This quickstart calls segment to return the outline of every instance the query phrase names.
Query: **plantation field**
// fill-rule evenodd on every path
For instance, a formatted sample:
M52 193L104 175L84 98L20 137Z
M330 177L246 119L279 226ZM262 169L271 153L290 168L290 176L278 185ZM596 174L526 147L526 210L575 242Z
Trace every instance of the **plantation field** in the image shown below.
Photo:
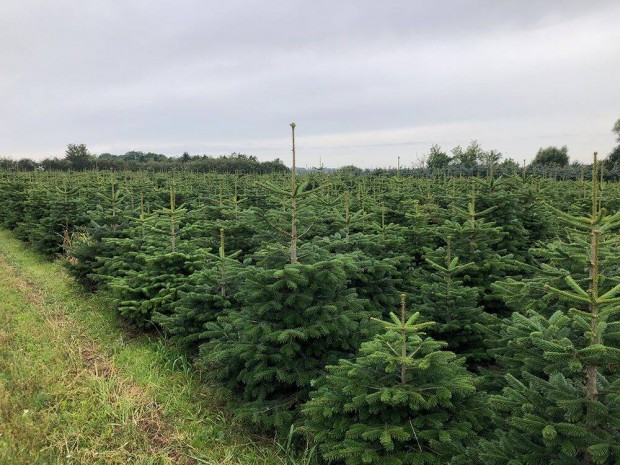
M285 455L263 440L255 439L226 413L220 396L193 375L184 358L159 341L128 331L103 298L84 294L66 273L60 263L50 263L26 248L9 233L3 230L0 234L0 464L14 465L91 464L282 464L287 463Z
M2 416L0 452L26 463L38 459L61 463L68 454L83 462L120 463L129 459L144 463L230 463L443 464L620 464L620 183L606 181L597 160L573 182L520 173L497 177L491 167L483 177L356 175L344 173L211 174L187 172L0 172L0 225L13 233L2 232L3 300ZM276 438L276 442L246 441L247 437ZM13 237L31 245L28 253Z

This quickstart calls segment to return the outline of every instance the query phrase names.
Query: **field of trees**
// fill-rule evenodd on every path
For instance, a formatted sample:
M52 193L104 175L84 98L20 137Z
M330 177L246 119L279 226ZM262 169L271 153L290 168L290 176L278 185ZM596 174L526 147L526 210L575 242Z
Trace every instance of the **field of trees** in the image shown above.
M47 257L59 257L78 282L110 298L121 315L146 333L157 331L183 348L205 378L225 386L232 394L231 411L262 435L287 434L293 424L298 448L317 451L313 460L348 464L620 464L620 184L609 181L596 157L592 166L581 166L575 180L557 179L519 168L501 175L491 158L474 176L451 176L445 170L418 176L400 172L366 174L316 170L299 176L295 171L226 174L179 171L0 171L0 224Z

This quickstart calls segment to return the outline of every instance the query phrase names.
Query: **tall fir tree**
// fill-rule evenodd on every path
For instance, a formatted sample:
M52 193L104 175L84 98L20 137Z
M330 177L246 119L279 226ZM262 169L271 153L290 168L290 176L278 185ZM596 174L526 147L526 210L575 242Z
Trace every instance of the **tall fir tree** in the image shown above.
M484 464L522 464L545 463L556 465L587 464L615 464L620 462L620 348L618 343L620 304L620 274L616 265L606 268L611 274L604 273L600 263L620 260L620 211L610 216L599 201L598 166L595 154L593 168L590 215L574 216L549 207L569 227L571 240L567 243L557 242L546 264L546 271L570 262L579 272L574 276L559 268L556 274L564 275L564 287L546 285L546 292L563 298L556 303L558 310L549 318L532 309L526 317L516 314L506 324L515 326L522 343L507 347L503 355L509 360L512 352L518 353L523 364L520 370L513 358L506 377L507 385L501 394L491 397L496 413L495 419L498 429L495 438L482 443L480 458Z

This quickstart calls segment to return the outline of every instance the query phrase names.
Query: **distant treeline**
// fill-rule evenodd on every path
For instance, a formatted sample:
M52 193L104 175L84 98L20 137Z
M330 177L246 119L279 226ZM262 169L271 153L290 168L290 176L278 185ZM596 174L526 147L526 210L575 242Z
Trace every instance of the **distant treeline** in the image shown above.
M137 171L141 170L158 171L188 170L196 172L229 173L245 173L262 174L282 172L288 172L289 168L278 159L270 161L259 161L256 156L235 153L220 156L192 155L186 152L181 157L174 157L152 152L131 151L121 155L106 153L95 155L90 153L84 144L69 144L63 158L54 157L38 161L27 158L15 160L0 157L0 169L27 171L41 170L52 171L121 170Z
M335 171L354 176L389 176L393 175L423 177L447 176L451 177L472 176L496 177L503 175L527 175L565 180L588 179L591 171L590 166L576 161L571 163L567 146L540 148L532 161L527 165L518 163L510 158L504 158L498 150L484 150L475 139L465 148L458 146L448 152L434 144L426 155L418 159L415 167L411 166L365 169L350 165L336 169L319 167L299 171ZM272 161L259 161L256 156L237 153L222 156L192 155L186 152L180 158L151 152L131 151L119 156L108 153L92 155L84 144L69 144L63 158L49 158L38 162L28 158L17 160L0 158L0 169L23 171L43 170L62 171L108 170L151 171L170 171L177 170L218 173L257 174L279 173L291 171L279 158ZM620 119L612 129L618 138L618 144L610 154L599 154L605 179L620 180Z

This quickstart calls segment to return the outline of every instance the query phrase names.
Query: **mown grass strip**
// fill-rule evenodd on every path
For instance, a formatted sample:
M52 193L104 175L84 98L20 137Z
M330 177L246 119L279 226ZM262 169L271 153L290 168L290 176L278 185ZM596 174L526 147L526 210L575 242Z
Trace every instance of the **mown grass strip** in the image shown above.
M60 263L49 263L4 231L0 231L0 464L22 465L83 464L282 464L288 462L274 445L253 437L227 413L219 390L199 381L187 361L159 339L129 333L102 296L85 294L65 272Z

